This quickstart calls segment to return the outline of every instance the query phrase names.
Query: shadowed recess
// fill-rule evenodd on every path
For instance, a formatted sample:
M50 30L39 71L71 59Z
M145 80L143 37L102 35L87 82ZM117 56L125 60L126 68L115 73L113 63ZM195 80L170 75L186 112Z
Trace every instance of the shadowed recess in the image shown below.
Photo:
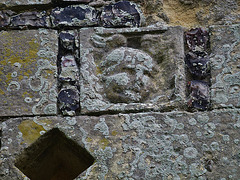
M79 145L74 141L66 137L64 133L57 128L54 128L47 132L39 138L31 145L22 152L17 158L15 163L16 167L24 173L28 177L32 180L71 180L75 178L93 164L94 159L88 151Z

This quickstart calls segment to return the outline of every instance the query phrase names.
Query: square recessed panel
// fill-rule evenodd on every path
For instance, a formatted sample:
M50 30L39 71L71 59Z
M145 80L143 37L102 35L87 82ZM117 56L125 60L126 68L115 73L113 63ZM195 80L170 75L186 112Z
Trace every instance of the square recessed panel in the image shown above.
M135 28L115 29L91 28L81 29L80 34L80 89L80 100L82 113L105 112L109 111L114 112L122 112L152 110L172 109L181 106L185 96L185 79L184 56L183 29L179 27L162 27L160 28Z
M32 180L71 180L75 178L93 164L94 158L83 148L71 139L67 138L63 132L56 128L54 128L43 135L35 142L23 151L19 156L15 164L24 174Z
M57 31L53 30L39 29L41 30L11 31L0 31L0 98L1 99L0 106L0 116L13 116L51 114L56 114L57 90L57 70L56 63L58 47L58 40Z

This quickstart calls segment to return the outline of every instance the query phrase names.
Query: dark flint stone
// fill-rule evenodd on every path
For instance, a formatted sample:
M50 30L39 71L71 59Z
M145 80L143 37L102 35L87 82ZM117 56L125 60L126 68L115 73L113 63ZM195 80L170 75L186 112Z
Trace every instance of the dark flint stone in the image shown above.
M98 24L97 13L97 11L93 8L89 6L85 5L71 5L64 8L60 8L58 7L52 10L51 17L52 23L54 27L59 26L74 26L78 27L89 26L93 26Z
M205 77L209 74L209 58L207 54L208 53L202 52L197 51L195 52L190 52L186 55L185 60L186 66L187 64L188 69L193 76L200 77L200 78Z
M188 107L193 108L200 110L207 110L209 106L209 87L207 83L203 81L195 80L188 82L189 97L188 103Z
M4 11L0 11L0 27L5 27L9 25L10 23L10 16L14 14L14 12L9 10L2 10Z
M19 14L15 16L11 17L11 26L14 27L24 26L37 27L47 27L47 25L46 18L47 20L46 12L25 12L20 14Z
M92 0L60 0L60 2L73 2L84 3L88 3L94 1Z
M140 13L138 9L136 4L126 1L121 1L111 5L109 5L105 6L100 18L102 23L104 27L139 27L140 25Z
M202 28L194 28L196 29L191 29L191 30L185 33L185 34L187 45L189 49L189 50L194 51L205 51L207 48L207 44L209 37L208 32Z
M64 89L63 91L62 89L58 95L58 100L60 104L60 109L63 111L77 111L75 110L79 109L79 92L78 94L77 90L71 89Z
M75 47L75 39L74 35L73 35L69 33L62 33L64 32L60 33L59 37L60 39L60 44L64 49L69 50L73 50Z

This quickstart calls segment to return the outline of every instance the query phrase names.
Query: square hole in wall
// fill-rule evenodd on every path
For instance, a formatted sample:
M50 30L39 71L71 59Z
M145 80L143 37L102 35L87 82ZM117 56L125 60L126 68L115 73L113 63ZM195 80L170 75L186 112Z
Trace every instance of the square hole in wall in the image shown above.
M81 113L87 114L103 112L138 112L148 110L154 110L158 111L168 108L168 110L181 106L185 96L185 73L184 54L183 29L179 27L160 27L156 28L132 28L116 29L94 28L84 28L80 30L80 95Z
M28 177L32 180L71 180L75 178L93 164L94 159L88 151L79 145L74 141L66 137L64 133L59 130L58 128L54 128L43 135L31 145L22 152L16 160L15 165L20 170Z

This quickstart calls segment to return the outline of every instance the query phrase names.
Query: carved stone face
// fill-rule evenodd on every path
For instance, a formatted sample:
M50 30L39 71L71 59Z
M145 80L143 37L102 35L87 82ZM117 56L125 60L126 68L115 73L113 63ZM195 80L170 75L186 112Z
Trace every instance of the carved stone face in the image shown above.
M104 84L106 95L110 102L117 103L121 102L123 103L140 102L148 97L153 88L151 80L151 73L154 65L151 57L143 51L135 49L125 47L121 47L112 51L106 58L102 61L101 66L103 73L102 79L104 82Z

